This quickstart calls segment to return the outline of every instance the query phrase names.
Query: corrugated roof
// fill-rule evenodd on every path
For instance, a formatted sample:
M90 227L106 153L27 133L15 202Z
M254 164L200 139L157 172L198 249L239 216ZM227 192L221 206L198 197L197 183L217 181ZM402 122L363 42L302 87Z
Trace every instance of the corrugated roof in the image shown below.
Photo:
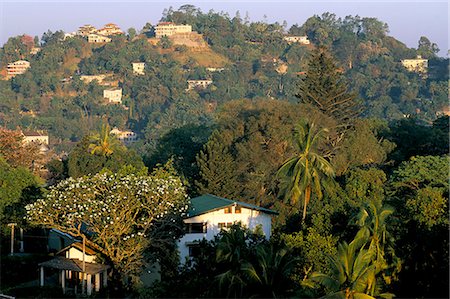
M260 211L265 213L272 214L279 214L277 212L264 208L254 205L234 200L224 198L209 194L205 194L191 199L191 205L189 210L187 214L188 217L192 217L207 213L216 210L227 207L227 206L238 205L246 208Z
M40 263L39 266L58 269L63 270L69 270L77 272L82 272L83 262L77 259L69 259L62 257L57 257L53 259L45 262ZM111 267L108 265L93 263L85 262L85 273L93 275L105 271Z

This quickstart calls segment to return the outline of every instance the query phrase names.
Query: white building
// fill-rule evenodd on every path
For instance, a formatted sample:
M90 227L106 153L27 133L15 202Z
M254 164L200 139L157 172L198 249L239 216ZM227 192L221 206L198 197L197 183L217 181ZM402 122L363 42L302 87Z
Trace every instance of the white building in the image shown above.
M175 25L174 23L170 22L160 22L155 28L155 34L156 38L160 38L164 36L170 36L177 33L188 33L192 32L192 26L190 25Z
M109 36L114 35L123 34L123 32L117 25L112 23L108 23L102 28L97 30L96 33L100 35Z
M106 36L101 35L93 33L87 35L88 41L88 43L107 43L111 42L112 39Z
M124 131L120 130L116 127L110 131L110 134L115 135L117 139L127 145L132 143L136 142L138 138L136 133L132 131Z
M223 67L206 67L206 70L210 72L221 72L225 70L225 68Z
M87 36L92 33L94 33L98 30L95 27L89 24L88 24L81 26L78 30L76 34L79 35L83 36Z
M206 88L214 81L211 80L206 80L208 79L204 80L187 80L188 86L187 90L190 90L198 87L199 88L205 89Z
M48 145L49 143L49 137L47 133L36 131L23 131L22 133L23 137L23 141L25 144L32 143L32 142L41 144Z
M190 208L184 221L185 225L186 233L178 242L178 246L181 261L183 264L187 257L194 256L199 243L202 239L211 240L222 230L240 222L244 226L252 230L260 226L266 238L269 239L271 234L271 216L278 214L277 212L250 204L206 194L192 199Z
M80 76L80 80L82 81L86 84L88 84L95 80L100 84L101 83L102 83L107 76L111 76L108 74L102 74L98 75L82 75Z
M30 62L29 62L25 60L19 60L12 63L9 63L7 66L7 74L12 77L20 74L24 74L30 66Z
M307 36L306 35L304 36L284 36L286 37L282 38L290 44L293 43L297 43L307 45L311 44Z
M134 74L139 75L144 75L145 73L145 63L143 62L133 62L132 64L133 72Z
M117 103L121 104L122 102L122 89L120 88L116 88L112 89L107 89L103 91L103 97L110 103Z
M428 61L427 59L423 59L419 54L416 59L405 59L401 61L402 64L408 71L413 72L422 73L426 73L428 69Z

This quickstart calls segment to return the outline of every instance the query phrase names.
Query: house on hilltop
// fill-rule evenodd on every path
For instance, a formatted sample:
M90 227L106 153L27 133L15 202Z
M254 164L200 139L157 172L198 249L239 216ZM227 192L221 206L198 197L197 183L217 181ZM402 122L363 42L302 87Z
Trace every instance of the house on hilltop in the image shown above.
M269 239L271 234L271 217L278 214L277 212L254 205L224 198L208 194L192 198L190 208L184 221L186 234L178 241L178 247L182 264L187 257L191 257L196 255L198 249L199 243L202 239L211 240L223 229L227 229L233 225L239 223L251 230L261 227L266 238Z
M87 24L80 27L79 28L77 32L77 36L78 35L87 37L88 35L96 32L98 30L95 27L89 24Z
M187 33L192 32L192 26L190 25L175 25L174 23L170 22L160 22L155 28L155 34L156 38L161 38L165 36L170 36L177 33Z
M94 33L92 33L87 35L88 43L108 43L112 41L112 39L106 36Z
M107 23L109 24L105 24L103 28L97 30L96 33L100 35L108 36L122 34L124 33L117 25L112 23Z

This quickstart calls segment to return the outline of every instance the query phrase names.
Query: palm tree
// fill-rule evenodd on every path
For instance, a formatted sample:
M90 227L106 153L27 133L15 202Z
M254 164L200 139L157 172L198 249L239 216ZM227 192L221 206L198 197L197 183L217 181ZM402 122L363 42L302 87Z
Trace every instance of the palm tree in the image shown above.
M242 269L254 286L252 297L255 296L267 298L269 295L275 298L282 296L286 296L291 283L290 276L296 265L298 258L293 258L289 251L286 247L278 248L271 244L259 244L254 252L255 256L254 260L243 265Z
M317 144L321 137L322 132L326 132L326 129L321 129L316 132L314 123L310 124L299 125L295 135L295 143L298 148L298 153L293 157L284 162L277 172L277 177L281 177L284 182L283 190L286 197L290 198L292 204L296 204L302 195L304 199L303 214L302 220L305 221L307 206L310 200L313 188L318 198L322 199L322 187L328 179L335 175L332 165L322 156L317 151Z
M114 151L118 149L121 145L119 141L115 137L110 134L110 128L107 123L102 125L101 132L91 137L91 144L89 145L89 149L91 152L91 154L96 154L104 156L109 156L114 153Z
M326 274L315 272L307 279L302 282L302 285L309 287L316 287L317 283L325 287L328 293L324 298L366 299L371 299L375 298L367 294L372 286L375 267L372 262L375 252L370 249L364 249L364 245L368 239L368 235L358 233L354 240L349 245L345 242L338 245L337 257L330 257L330 272Z
M221 239L217 242L216 261L224 266L222 270L226 270L216 277L219 283L220 293L224 287L227 288L227 293L226 297L243 297L243 291L246 284L243 273L242 268L248 259L249 251L246 241L247 238L245 230L238 225L234 225L227 231L221 231Z
M382 275L387 284L390 284L391 278L396 272L395 267L399 268L400 263L393 250L392 246L391 237L387 229L387 218L394 213L394 209L392 207L383 205L381 201L371 201L365 205L367 206L361 209L357 217L357 223L360 227L359 234L369 234L369 250L371 250L375 253L373 258L375 269L374 273L377 274L390 268L390 266L386 259L386 248L393 263L392 266L394 269L393 274L389 275ZM375 292L375 283L374 283L369 293L373 296Z

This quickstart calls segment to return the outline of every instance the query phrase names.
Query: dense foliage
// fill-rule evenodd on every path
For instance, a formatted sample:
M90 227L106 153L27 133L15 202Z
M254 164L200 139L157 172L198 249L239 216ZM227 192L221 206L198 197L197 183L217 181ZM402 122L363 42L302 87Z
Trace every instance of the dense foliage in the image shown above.
M81 237L101 253L103 261L112 265L118 282L132 287L122 296L207 298L214 297L318 297L347 298L396 297L448 297L449 281L448 116L442 116L448 107L448 60L437 56L437 46L425 37L420 38L417 49L411 49L388 34L388 25L374 18L348 17L341 19L330 13L311 17L302 25L256 22L211 11L204 13L192 5L184 5L177 10L167 9L160 20L189 24L203 37L201 49L177 44L172 38L154 39L154 26L147 23L140 32L130 27L127 35L117 35L107 44L90 44L80 36L65 39L62 31L44 33L41 40L27 36L12 37L0 50L0 67L18 59L30 60L31 68L25 73L0 83L0 130L0 220L2 225L11 221L53 228ZM238 225L222 231L213 241L200 241L198 255L180 266L175 242L183 232L181 219L191 196L208 193L276 210L271 240ZM48 130L52 147L58 153L45 166L40 162L39 170L47 170L45 186L37 176L36 165L41 158L36 146L24 145L21 134L10 130L18 127ZM145 288L136 283L144 265L156 261L161 265L162 280L149 288ZM410 72L402 66L401 60L421 55L429 60L428 74ZM133 130L140 137L137 142L124 146L110 134L110 127ZM123 88L122 105L104 103L102 91L112 86ZM213 83L205 88L186 89L189 79L211 79ZM312 44L289 43L282 38L286 35L307 35ZM105 82L84 83L79 76L106 74ZM134 75L131 62L145 62L145 75ZM40 53L30 55L30 48L41 47ZM27 222L23 218L27 206Z

